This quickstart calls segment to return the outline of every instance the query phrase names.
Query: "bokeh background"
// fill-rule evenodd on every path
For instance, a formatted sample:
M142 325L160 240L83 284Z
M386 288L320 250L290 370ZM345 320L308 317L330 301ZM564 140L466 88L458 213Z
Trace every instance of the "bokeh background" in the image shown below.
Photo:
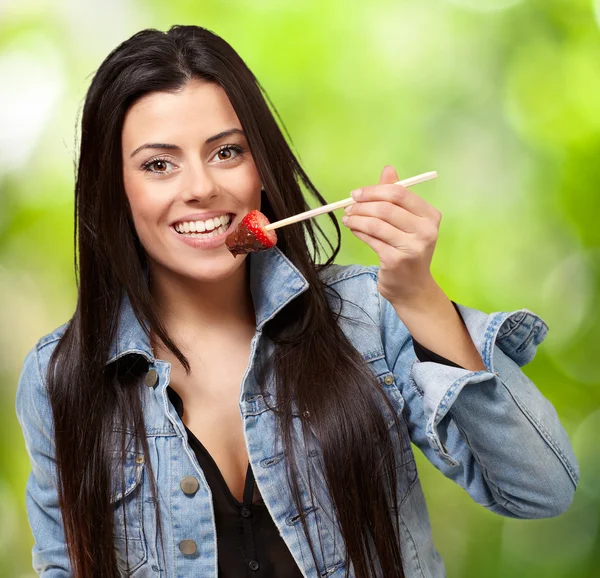
M393 164L402 178L437 169L440 178L413 189L444 213L433 268L435 278L453 300L488 312L526 307L546 319L551 330L533 362L523 369L553 403L572 439L581 467L581 480L572 509L558 518L538 521L505 520L473 503L462 489L446 479L416 452L437 543L451 577L499 577L590 578L600 576L600 226L600 1L584 0L249 0L207 1L61 0L0 0L0 577L31 578L31 537L23 496L30 465L14 410L14 395L24 356L38 339L71 317L77 293L73 268L73 195L77 126L86 90L97 66L116 45L144 27L166 30L173 23L195 23L222 35L244 58L267 91L284 122L303 165L329 203L347 197L352 188L376 183L384 164ZM378 264L375 253L345 229L339 263Z

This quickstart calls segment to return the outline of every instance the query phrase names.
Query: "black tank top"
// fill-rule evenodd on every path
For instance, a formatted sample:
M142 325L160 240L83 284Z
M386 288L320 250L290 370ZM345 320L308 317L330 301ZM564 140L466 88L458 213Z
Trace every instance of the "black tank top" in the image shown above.
M231 493L215 461L203 445L186 426L189 443L197 458L212 492L217 536L218 562L218 578L239 578L243 577L260 578L303 578L301 573L287 546L283 540L264 503L255 482L250 464L248 464L242 503L238 501ZM168 386L168 395L179 416L183 418L183 402L175 390Z

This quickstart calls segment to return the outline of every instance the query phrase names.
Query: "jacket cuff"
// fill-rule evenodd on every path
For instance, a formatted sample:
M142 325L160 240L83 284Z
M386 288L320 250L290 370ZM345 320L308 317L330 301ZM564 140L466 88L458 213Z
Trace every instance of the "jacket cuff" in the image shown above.
M494 363L494 349L497 345L505 354L521 367L533 360L537 347L547 336L548 326L540 317L527 309L522 309L511 312L498 312L489 314L458 304L457 308L464 322L470 336L488 371L474 371L427 361L423 362L416 360L411 369L411 376L417 389L422 396L426 422L426 434L430 444L448 464L454 466L459 464L448 453L440 438L438 426L450 409L465 386L508 377L496 370Z

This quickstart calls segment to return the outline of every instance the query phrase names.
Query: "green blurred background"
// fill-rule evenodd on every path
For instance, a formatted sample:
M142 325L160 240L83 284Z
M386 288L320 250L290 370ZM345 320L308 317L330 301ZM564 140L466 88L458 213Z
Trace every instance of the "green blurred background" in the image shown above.
M31 577L31 537L23 496L30 465L14 410L14 394L24 356L39 338L67 320L74 310L76 294L72 252L74 163L78 117L92 74L112 48L142 28L166 29L174 23L197 23L221 35L241 54L267 91L287 127L304 168L329 202L347 197L351 189L376 182L385 163L394 164L401 178L436 169L440 177L413 190L444 213L433 268L434 277L453 300L488 312L526 307L545 318L551 329L535 360L524 369L555 406L573 442L581 467L581 480L571 511L553 520L520 521L501 518L472 503L464 491L437 472L419 453L417 457L432 520L434 536L451 577L503 577L588 578L600 576L600 301L600 194L600 1L584 0L299 0L159 1L107 0L101 2L4 0L0 4L0 458L0 577ZM345 229L340 263L378 264L375 253Z

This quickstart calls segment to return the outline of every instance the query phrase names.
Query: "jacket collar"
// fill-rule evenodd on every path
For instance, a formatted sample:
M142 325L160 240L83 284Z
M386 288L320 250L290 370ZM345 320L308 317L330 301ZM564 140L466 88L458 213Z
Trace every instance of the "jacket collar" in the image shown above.
M249 253L247 257L250 261L250 289L254 304L257 330L261 330L263 326L291 301L306 290L309 285L307 281L291 261L276 245L272 249L256 253ZM155 362L148 333L136 317L128 297L125 295L121 303L117 331L109 351L108 364L127 354L141 354L150 362ZM148 324L144 322L145 327L148 328ZM144 271L147 279L147 270Z

